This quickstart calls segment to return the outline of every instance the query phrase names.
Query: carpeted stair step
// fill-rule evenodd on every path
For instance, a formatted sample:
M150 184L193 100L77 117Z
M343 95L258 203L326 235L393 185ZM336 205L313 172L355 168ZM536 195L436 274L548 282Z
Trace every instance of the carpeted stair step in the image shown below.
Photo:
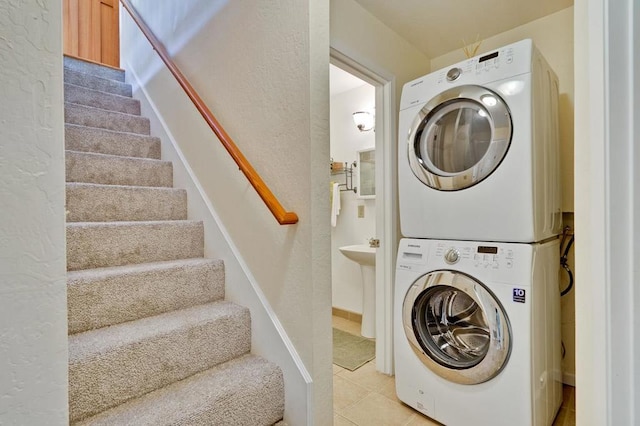
M125 72L124 70L111 67L67 56L64 56L64 67L74 71L99 77L106 79L116 80L121 82L125 82Z
M67 150L86 152L92 152L111 155L157 159L161 159L161 144L160 139L156 137L108 130L71 124L65 124L65 146Z
M203 257L204 241L202 222L184 220L180 221L120 222L85 222L67 223L66 227L67 253L67 271L96 268L162 261Z
M132 97L132 85L119 81L106 78L103 78L70 69L66 67L64 69L64 82L67 83L85 87L103 92L107 92L123 96Z
M69 334L77 333L139 319L218 300L224 298L225 275L223 261L200 258L182 260L73 271L67 273L68 322Z
M67 222L93 222L179 220L187 219L187 195L184 189L153 187L110 185L83 183L66 183L66 192Z
M69 336L69 400L71 422L91 416L179 380L186 378L249 352L251 340L249 310L233 303L222 301L189 308ZM129 421L124 424L140 424Z
M246 355L200 373L109 410L78 424L85 426L123 425L127 424L145 426L198 425L269 426L275 424L284 416L284 384L281 370L274 364L254 355Z
M146 135L150 135L150 122L148 118L137 115L128 114L101 109L88 106L65 102L65 122L67 123L100 128L122 132L126 132Z
M110 185L124 185L158 187L173 187L173 170L171 162L152 159L148 159L71 151L65 151L66 163L66 182L73 182L92 183Z
M64 98L65 102L77 104L134 115L140 115L140 101L132 98L95 90L84 87L66 83L64 85Z

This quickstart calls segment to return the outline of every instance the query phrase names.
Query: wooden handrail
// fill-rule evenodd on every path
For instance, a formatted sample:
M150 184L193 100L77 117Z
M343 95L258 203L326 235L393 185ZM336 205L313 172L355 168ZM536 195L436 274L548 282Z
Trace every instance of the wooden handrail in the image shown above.
M129 0L120 0L123 6L128 12L179 83L215 134L267 206L280 225L294 224L298 222L298 216L293 212L286 211L259 175L237 147L231 138L222 127L195 90L170 57L166 49L153 33L133 6Z

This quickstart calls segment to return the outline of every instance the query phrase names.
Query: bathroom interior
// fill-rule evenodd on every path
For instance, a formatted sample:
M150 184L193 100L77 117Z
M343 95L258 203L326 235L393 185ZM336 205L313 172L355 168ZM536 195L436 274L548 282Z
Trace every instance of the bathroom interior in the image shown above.
M374 280L376 235L376 206L374 178L375 164L375 87L361 79L331 64L330 69L330 158L327 165L331 168L329 187L332 199L331 233L332 273L332 296L333 316L363 325L360 329L351 331L367 338L373 338L375 331L373 315L374 303Z

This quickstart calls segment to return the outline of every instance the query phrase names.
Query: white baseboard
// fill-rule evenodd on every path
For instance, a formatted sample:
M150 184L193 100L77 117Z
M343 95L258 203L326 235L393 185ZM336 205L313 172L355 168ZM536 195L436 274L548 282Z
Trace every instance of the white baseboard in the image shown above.
M575 387L575 373L571 373L563 372L562 377L562 379L563 383L571 386Z

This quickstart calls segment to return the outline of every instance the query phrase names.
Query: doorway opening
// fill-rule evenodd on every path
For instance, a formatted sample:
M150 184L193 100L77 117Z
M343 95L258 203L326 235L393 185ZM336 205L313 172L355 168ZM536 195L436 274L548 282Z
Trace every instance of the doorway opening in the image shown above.
M394 268L398 241L398 232L396 176L397 166L395 118L393 112L394 78L378 70L372 70L333 48L331 48L330 65L373 88L374 92L373 106L367 108L366 104L345 113L356 137L369 133L372 143L368 143L372 149L369 153L373 161L375 197L370 199L364 198L355 198L354 206L355 210L348 219L359 221L364 225L368 216L376 225L368 228L364 227L366 234L347 243L354 245L369 246L369 240L373 240L371 245L380 245L375 249L374 298L374 310L375 366L378 371L387 374L393 374L392 320ZM373 113L374 129L360 132L352 116L354 112L364 112ZM332 239L332 260L339 259L340 263L351 262L357 277L362 280L358 264L350 260L338 250ZM363 148L356 153L356 160L333 158L337 162L355 163L354 184L359 185L357 173L365 169L357 166L363 161L361 153L369 149ZM334 107L332 104L331 121L331 138L334 134ZM331 180L338 180L332 173ZM335 230L332 226L332 238ZM363 306L364 299L358 306Z

